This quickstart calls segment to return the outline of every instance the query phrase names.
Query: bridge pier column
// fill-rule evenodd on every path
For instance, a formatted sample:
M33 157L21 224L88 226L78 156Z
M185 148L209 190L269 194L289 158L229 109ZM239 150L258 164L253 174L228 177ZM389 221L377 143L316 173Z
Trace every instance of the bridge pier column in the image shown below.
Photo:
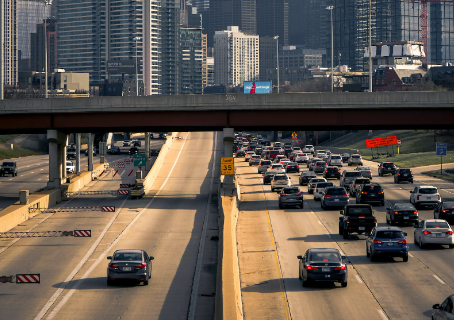
M146 170L150 170L151 166L150 157L150 132L145 132L145 145L146 163Z
M61 160L62 165L61 168L61 174L63 181L66 181L67 174L66 169L66 151L68 139L68 135L66 135L65 142L65 143L61 145L61 151L60 149L61 155Z
M61 186L62 176L62 169L66 170L63 164L66 160L65 153L66 155L66 148L67 136L64 134L56 130L48 130L47 134L47 138L49 143L49 180L47 184L48 188L58 188Z
M233 157L233 151L234 133L234 129L232 128L224 128L223 131L224 156L225 157ZM234 176L225 176L224 179L224 186L227 188L234 188Z
M124 132L124 140L130 140L131 138L130 132Z
M76 153L76 160L75 169L76 173L79 173L80 171L80 147L81 135L80 133L76 133L75 135Z
M88 135L89 138L88 143L88 171L93 171L93 147L94 143L93 139L93 135L94 134L90 133Z

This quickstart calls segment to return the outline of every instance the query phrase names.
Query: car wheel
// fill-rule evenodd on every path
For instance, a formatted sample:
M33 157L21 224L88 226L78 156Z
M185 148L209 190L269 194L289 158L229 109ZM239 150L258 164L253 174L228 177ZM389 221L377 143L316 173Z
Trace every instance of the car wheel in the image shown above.
M309 281L307 280L302 279L302 286L304 287L308 287L309 285Z
M107 279L107 286L112 286L113 284L113 280Z
M348 239L349 238L349 234L347 230L344 228L343 231L343 239Z
M391 224L391 222L388 217L388 215L386 215L386 224Z
M401 258L403 258L403 262L408 262L408 254L405 255Z
M299 208L303 209L304 207L304 205L302 201L301 204L300 203Z
M409 182L413 184L413 180L412 180Z
M299 270L299 279L302 280L301 272Z
M327 210L326 209L324 205L324 203L321 199L320 203L321 201L321 207L323 210Z
M386 205L385 204L385 202L383 201L379 204L382 206Z
M283 207L283 206L280 202L279 204L279 208L282 209Z
M342 287L347 287L348 282L346 281L342 281L341 284Z
M421 238L421 236L418 241L418 244L421 249L423 249L425 246L422 241Z
M146 286L149 284L149 280L148 279L144 281L143 280L143 285Z
M274 192L275 189L273 188L271 188L271 192Z
M451 248L454 248L454 244L450 244L449 247L449 248L453 249Z

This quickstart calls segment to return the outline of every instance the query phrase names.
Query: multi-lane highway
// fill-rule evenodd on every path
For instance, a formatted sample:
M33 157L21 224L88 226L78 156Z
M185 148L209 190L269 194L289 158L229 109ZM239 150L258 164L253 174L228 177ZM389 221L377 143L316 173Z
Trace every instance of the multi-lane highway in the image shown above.
M6 161L16 161L19 172L17 177L6 176L4 177L0 177L0 210L13 204L19 200L19 192L22 190L27 190L31 193L35 192L40 189L47 186L49 168L48 155L39 155L5 160ZM130 147L123 147L121 141L114 144L115 146L119 146L123 154L121 155L106 155L106 162L115 162L129 156L127 155ZM162 145L164 140L152 139L150 144L152 149L159 149ZM81 170L88 168L88 157L85 156L85 153L81 153ZM93 158L95 164L99 164L99 155ZM144 149L144 141L142 141L142 146L140 149L142 153ZM143 138L139 136L139 139L143 140ZM75 160L70 160L74 162L75 164Z
M85 212L40 214L17 227L14 231L33 230L37 231L58 230L91 229L92 238L59 237L44 238L0 239L0 274L41 273L41 284L0 284L1 319L201 319L214 317L214 299L217 256L217 241L210 241L211 237L218 235L216 195L212 196L217 187L219 172L215 165L219 160L222 138L215 133L183 133L184 139L174 141L161 167L156 181L143 199L132 200L124 196L75 197L56 206L116 206L116 212ZM154 257L152 274L149 286L121 283L108 287L106 281L107 256L112 254L117 249L131 249L135 248L144 250ZM124 174L115 177L102 178L91 183L85 190L117 190L120 183L132 183L135 179Z
M338 233L339 209L322 210L319 201L314 201L312 195L308 194L306 186L299 186L304 195L304 209L278 208L278 194L270 191L270 185L262 186L262 175L257 174L257 167L251 167L239 157L235 163L237 176L241 189L243 206L238 219L238 246L243 304L245 319L262 319L273 313L281 318L305 319L423 319L431 316L433 303L441 303L454 290L454 250L441 246L422 249L413 244L413 226L403 226L410 244L410 258L406 263L399 259L384 259L373 263L366 256L365 235L352 236L346 241ZM298 276L298 255L303 255L308 248L339 248L349 259L349 284L347 288L322 284L303 289ZM443 200L452 200L454 196L454 184L415 173L415 184L394 184L392 176L377 177L377 162L364 161L364 165L370 166L374 174L373 182L379 182L385 190L386 206L373 206L380 226L386 226L385 209L395 202L409 202L410 192L415 185L426 184L437 186ZM419 212L420 219L433 219L433 210L422 208ZM298 174L290 174L293 184L298 184ZM300 168L308 171L304 163ZM354 198L350 198L350 203L355 203ZM276 264L273 256L276 249ZM336 186L339 180L332 180ZM342 170L353 168L344 166Z

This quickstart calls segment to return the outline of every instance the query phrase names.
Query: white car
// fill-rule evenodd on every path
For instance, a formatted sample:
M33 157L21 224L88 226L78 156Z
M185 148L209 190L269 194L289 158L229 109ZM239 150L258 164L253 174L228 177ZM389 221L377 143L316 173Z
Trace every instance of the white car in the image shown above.
M245 158L245 161L248 162L249 162L249 161L252 157L253 156L257 155L255 153L255 151L247 151Z
M272 171L280 173L285 173L285 170L282 164L278 163L273 163L268 169L267 171Z
M322 193L323 193L326 187L334 186L333 182L327 181L323 181L315 184L313 191L314 199L316 201L320 201L322 197Z
M418 244L421 248L428 244L449 245L450 248L454 248L453 237L453 231L447 221L439 219L430 219L426 220L422 220L415 226L414 235L414 240L415 244Z
M274 192L275 190L279 190L285 187L291 186L291 182L290 179L292 179L285 174L276 174L271 182L271 191Z
M252 155L249 161L249 166L257 165L258 166L261 160L261 159L260 155Z
M302 153L298 154L293 158L293 162L294 161L298 163L307 163L309 159L309 158L306 154Z
M66 161L66 172L69 173L75 173L75 166L72 161Z
M313 154L315 150L314 151L314 146L312 145L305 145L304 149L303 147L303 152L305 153L309 153Z
M410 196L410 202L417 208L423 206L434 206L438 205L441 201L441 197L436 187L427 185L422 185L424 186L419 186L415 187L413 191L410 191L411 195Z
M129 140L124 140L123 142L123 146L130 146L131 145L131 141Z
M342 159L341 155L337 154L331 154L328 160L328 161L329 166L335 166L342 167Z

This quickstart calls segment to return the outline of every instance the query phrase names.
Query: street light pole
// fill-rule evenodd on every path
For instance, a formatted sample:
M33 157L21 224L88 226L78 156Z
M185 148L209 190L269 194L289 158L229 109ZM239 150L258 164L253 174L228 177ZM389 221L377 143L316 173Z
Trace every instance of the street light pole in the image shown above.
M371 16L371 11L372 7L371 4L371 0L369 0L369 92L372 92L372 57L371 50L372 52L371 39Z
M44 55L45 81L45 98L48 98L48 65L47 58L48 54L47 41L47 7L45 6L49 5L49 7L52 3L52 0L44 0L44 13L45 17L44 22Z
M140 37L136 37L134 38L135 44L135 56L136 64L135 62L136 68L136 96L139 96L139 92L138 77L138 63L137 48L138 43L136 42L141 40L141 38Z
M277 68L276 66L277 74L277 93L281 92L279 90L280 83L279 82L280 79L278 78L280 77L279 72L279 46L278 41L279 35L277 35L272 38L276 40L276 60Z
M334 6L330 5L332 6L327 6L326 10L330 10L331 22L331 92L334 92L334 87L333 68L333 58L334 60L333 51L333 12Z

